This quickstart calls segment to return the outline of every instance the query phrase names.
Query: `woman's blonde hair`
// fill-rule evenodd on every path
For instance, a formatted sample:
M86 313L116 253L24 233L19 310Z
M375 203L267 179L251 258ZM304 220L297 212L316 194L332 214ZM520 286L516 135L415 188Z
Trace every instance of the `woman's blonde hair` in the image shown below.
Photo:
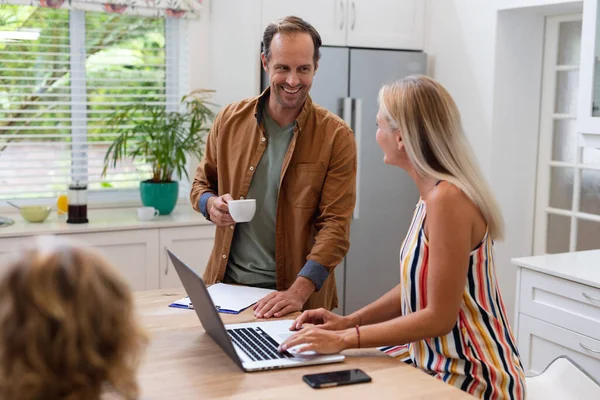
M497 241L503 238L503 221L499 207L475 160L471 149L464 135L457 106L448 92L440 83L426 76L410 76L382 87L379 93L379 103L383 116L393 130L399 130L408 156L418 174L450 182L462 190L480 209L487 223L491 237Z
M147 341L135 318L132 298L129 287L104 258L91 249L70 244L63 240L50 237L37 240L33 246L23 249L9 265L0 282L0 398L13 400L54 399L99 399L104 389L120 394L123 398L134 399L138 397L136 373L142 351Z

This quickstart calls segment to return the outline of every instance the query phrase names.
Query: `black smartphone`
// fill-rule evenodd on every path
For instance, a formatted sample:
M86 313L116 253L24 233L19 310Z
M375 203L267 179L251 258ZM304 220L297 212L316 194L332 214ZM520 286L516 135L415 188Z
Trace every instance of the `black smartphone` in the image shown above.
M321 388L369 382L373 379L360 369L350 369L352 370L333 371L333 372L304 375L303 380L310 386L314 388Z

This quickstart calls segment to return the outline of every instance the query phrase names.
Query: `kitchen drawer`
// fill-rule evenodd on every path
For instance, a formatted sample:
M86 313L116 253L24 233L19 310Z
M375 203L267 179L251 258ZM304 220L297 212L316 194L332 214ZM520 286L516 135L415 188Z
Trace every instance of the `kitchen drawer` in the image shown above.
M521 269L520 299L519 312L554 324L596 339L600 340L600 289L526 269Z
M539 374L557 357L565 355L570 357L578 364L591 376L600 382L600 341L582 335L523 314L519 314L518 347L523 365L527 376Z

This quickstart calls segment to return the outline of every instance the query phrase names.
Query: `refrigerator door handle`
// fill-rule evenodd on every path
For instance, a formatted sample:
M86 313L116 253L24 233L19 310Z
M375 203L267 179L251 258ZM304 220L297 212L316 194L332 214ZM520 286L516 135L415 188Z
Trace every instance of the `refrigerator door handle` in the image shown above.
M341 18L340 27L339 29L343 31L345 18L344 7L344 0L341 0L340 3L340 8L341 14L340 12Z
M351 5L353 16L353 20L351 26L351 30L354 30L356 22L356 6L354 1L353 0Z
M346 98L341 99L342 106L341 111L341 115L340 115L345 122L353 129L353 122L352 118L353 110L353 99L348 97Z
M354 131L357 150L357 155L356 153L357 161L356 188L356 200L354 209L353 214L353 219L359 219L360 201L360 178L361 164L360 160L361 150L362 126L362 99L357 98L353 100L352 114L353 120L351 126Z

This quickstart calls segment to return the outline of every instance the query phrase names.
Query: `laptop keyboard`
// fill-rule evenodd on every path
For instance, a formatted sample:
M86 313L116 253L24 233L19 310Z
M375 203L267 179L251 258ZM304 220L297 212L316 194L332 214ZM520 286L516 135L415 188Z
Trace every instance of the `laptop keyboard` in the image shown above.
M270 336L259 327L255 327L251 328L246 328L226 329L232 341L240 348L254 361L271 360L278 359L293 358L293 355L286 351L281 354L278 350L278 343Z

